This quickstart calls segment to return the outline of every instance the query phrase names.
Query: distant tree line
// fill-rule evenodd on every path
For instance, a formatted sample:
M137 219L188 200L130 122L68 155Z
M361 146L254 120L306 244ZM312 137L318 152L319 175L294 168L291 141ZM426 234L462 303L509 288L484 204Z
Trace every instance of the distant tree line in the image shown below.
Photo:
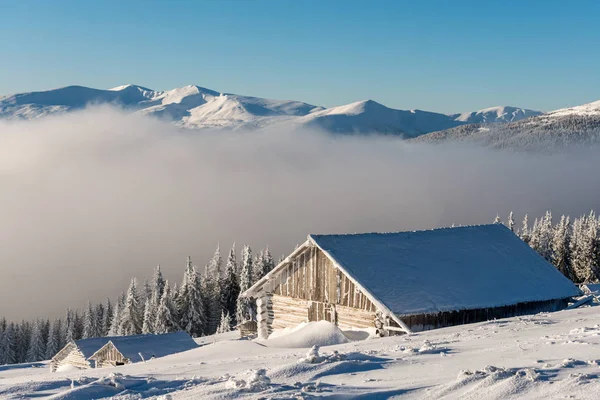
M592 210L588 215L581 216L572 220L569 216L562 215L557 222L553 221L552 213L548 210L543 217L534 220L532 224L526 214L520 226L516 227L512 212L510 213L506 225L526 243L548 261L554 265L561 273L574 282L579 284L600 282L600 220ZM497 216L494 223L502 223L501 219Z
M163 276L160 266L156 267L152 279L141 286L136 278L132 278L128 288L115 302L107 298L105 302L96 304L89 301L83 310L67 309L64 318L51 319L38 319L34 321L9 322L4 318L0 318L0 365L46 360L51 358L70 341L85 338L142 334L158 334L184 330L195 337L230 331L237 323L254 318L253 306L247 299L239 298L239 294L247 289L276 266L268 247L253 255L250 246L244 246L238 264L234 245L229 252L224 267L219 246L201 274L188 256L180 286L170 284Z

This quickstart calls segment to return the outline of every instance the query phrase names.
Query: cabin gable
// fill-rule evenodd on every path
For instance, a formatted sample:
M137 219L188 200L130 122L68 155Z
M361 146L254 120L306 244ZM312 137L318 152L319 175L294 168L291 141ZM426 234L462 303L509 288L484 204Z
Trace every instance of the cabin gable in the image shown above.
M91 367L89 362L79 348L74 342L70 342L62 349L52 358L50 363L51 371L54 372L59 368L64 365L72 365L80 369L87 369Z
M384 325L392 326L404 331L389 315L389 311L378 306L367 292L341 268L320 248L309 240L282 262L264 281L253 296L257 298L257 319L259 336L267 338L274 329L294 327L301 323L324 320L331 322L343 328L380 328Z
M129 364L131 361L122 354L113 343L114 342L110 341L92 355L88 359L95 361L95 367L98 368L111 367Z

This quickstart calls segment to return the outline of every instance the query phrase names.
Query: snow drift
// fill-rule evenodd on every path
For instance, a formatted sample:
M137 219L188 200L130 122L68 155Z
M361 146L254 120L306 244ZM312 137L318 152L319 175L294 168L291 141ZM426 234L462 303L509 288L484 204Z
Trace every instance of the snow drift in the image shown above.
M269 347L296 348L309 348L315 346L326 346L346 343L349 341L344 335L342 331L335 325L327 321L318 321L316 322L310 322L298 325L296 328L279 332L275 332L267 339L259 342Z

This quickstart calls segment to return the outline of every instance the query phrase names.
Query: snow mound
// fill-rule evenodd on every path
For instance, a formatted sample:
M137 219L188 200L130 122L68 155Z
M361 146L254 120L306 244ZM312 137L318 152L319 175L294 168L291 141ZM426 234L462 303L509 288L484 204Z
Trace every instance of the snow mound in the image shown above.
M248 370L248 379L240 379L230 378L226 383L226 387L230 389L236 389L242 391L254 392L258 392L263 391L269 389L271 381L266 375L266 369Z
M75 366L70 364L66 364L61 366L56 369L56 372L69 372L80 371L78 370L80 369Z
M279 333L274 333L267 340L260 342L268 347L299 348L309 348L315 346L325 346L341 344L349 342L340 329L335 325L327 321L319 321L300 324L296 328Z

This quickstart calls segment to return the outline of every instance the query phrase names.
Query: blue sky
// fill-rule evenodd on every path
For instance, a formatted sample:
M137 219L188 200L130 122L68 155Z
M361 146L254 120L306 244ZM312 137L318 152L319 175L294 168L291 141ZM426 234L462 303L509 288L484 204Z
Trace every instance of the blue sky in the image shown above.
M142 0L114 1L32 0L0 1L0 94L47 89L73 84L106 88L130 82L159 90L194 84L220 91L274 98L300 100L319 105L331 106L369 98L395 108L455 112L472 110L501 104L548 110L600 99L600 24L600 1L510 1L496 2L474 1L390 1L284 0L164 1Z

